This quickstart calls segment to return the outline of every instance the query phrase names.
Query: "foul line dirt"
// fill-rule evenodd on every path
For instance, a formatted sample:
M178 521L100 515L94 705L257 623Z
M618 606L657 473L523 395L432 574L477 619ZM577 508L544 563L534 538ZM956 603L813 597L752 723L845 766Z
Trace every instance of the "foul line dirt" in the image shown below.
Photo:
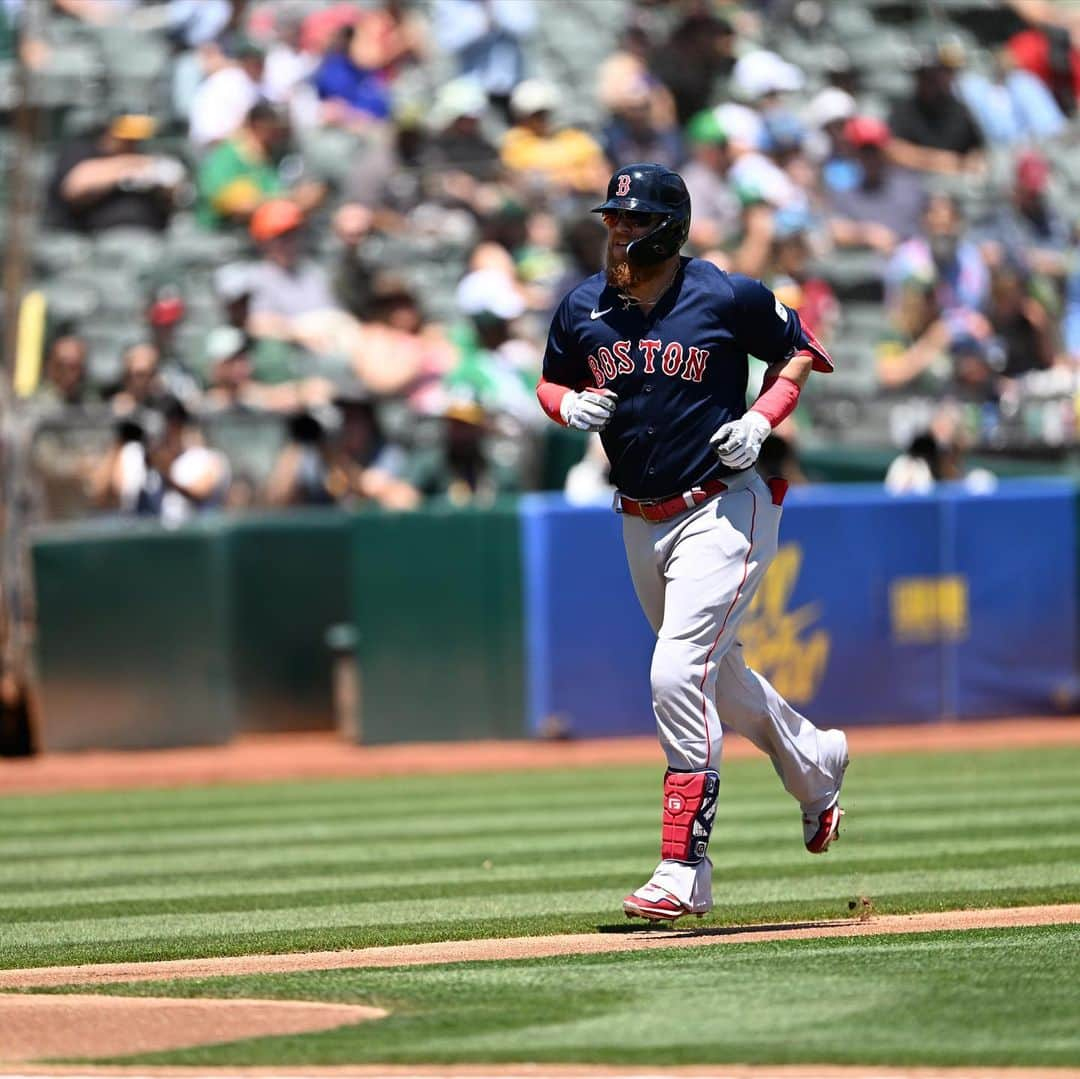
M1080 903L1063 905L874 916L866 919L767 925L640 928L626 932L454 941L334 951L37 968L0 971L0 990L236 975L424 965L637 951L661 948L832 937L845 937L1080 923Z
M44 793L64 791L151 788L300 779L395 776L644 764L665 766L655 738L592 739L584 741L519 741L360 746L345 741L334 732L246 735L225 746L146 751L63 753L0 762L0 794ZM931 752L965 752L974 750L1080 745L1080 715L1064 718L1031 717L979 722L854 729L848 732L852 754L922 751ZM725 735L724 755L730 759L760 755L748 742L733 734Z

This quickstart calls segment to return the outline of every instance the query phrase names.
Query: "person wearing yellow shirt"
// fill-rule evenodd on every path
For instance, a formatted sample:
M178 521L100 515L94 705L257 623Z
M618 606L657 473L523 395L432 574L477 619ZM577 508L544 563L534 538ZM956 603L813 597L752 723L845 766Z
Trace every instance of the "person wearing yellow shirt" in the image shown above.
M551 118L559 104L558 90L543 80L527 80L518 84L511 97L510 105L515 124L504 136L500 154L503 165L517 178L537 181L543 185L585 194L603 185L610 170L599 144L584 131L572 127L556 128Z

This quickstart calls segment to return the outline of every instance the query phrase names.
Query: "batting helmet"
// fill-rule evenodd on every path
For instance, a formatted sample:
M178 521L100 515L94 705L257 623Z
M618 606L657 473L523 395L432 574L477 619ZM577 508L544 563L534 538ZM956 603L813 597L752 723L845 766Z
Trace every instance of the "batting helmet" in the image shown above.
M627 258L633 265L646 266L661 262L677 254L688 238L691 215L690 195L681 176L662 165L653 163L637 163L624 166L614 173L609 182L606 201L591 212L624 211L663 215L658 224L643 236L627 245Z

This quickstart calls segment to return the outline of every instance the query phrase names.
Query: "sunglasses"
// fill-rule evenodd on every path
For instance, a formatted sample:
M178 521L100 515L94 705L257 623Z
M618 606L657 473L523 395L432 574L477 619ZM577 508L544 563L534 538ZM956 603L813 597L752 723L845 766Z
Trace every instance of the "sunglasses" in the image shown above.
M664 215L657 213L627 210L609 210L603 212L601 216L604 224L610 228L624 221L635 228L652 228L659 224Z

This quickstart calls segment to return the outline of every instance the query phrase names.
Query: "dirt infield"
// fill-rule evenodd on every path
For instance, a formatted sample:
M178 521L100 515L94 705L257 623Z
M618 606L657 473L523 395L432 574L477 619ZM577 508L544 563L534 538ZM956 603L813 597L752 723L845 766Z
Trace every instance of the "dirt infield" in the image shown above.
M127 998L75 994L71 995L0 995L0 1058L10 1062L56 1057L106 1057L175 1049L252 1037L310 1033L386 1016L383 1009L361 1006L292 1001L229 1000L183 1000L164 998Z
M496 770L524 770L629 764L664 764L654 737L544 742L526 740L501 742L439 743L359 747L330 732L245 736L226 746L132 752L96 752L53 754L24 759L0 761L0 792L7 794L162 787L281 780L456 773ZM852 753L920 751L942 752L1034 746L1080 745L1080 715L1063 718L1024 718L955 724L855 729L848 732ZM758 751L737 735L727 734L724 752L728 758L756 756Z

